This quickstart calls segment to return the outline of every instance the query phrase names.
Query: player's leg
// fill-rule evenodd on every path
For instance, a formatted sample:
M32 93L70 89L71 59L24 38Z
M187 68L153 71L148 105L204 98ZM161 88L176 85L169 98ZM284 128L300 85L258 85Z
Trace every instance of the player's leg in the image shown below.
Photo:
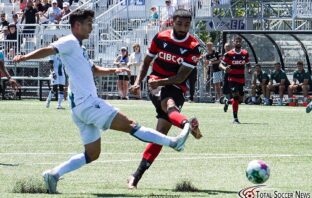
M234 121L232 122L235 124L240 124L239 120L238 119L239 100L239 92L237 91L235 91L231 94L233 94L232 103L232 108Z
M54 94L57 92L57 85L52 85L52 89L50 89L48 96L46 100L46 107L49 108L50 107L50 103Z
M306 101L308 97L308 94L310 87L309 85L302 85L302 90L304 98L304 101Z
M290 99L293 95L294 91L295 90L297 89L296 85L289 85L288 90L288 96Z
M128 99L128 90L129 82L129 78L127 75L123 83L123 91L124 99Z
M278 105L283 105L283 100L285 89L285 85L281 85L280 83L279 88L279 95L280 99L278 103Z
M268 105L270 103L269 100L269 95L270 95L267 81L265 80L263 80L261 84L261 87L264 98L264 105Z
M64 109L61 104L62 104L62 102L64 98L64 85L60 84L57 86L59 87L58 96L58 104L57 109Z
M77 112L73 112L72 116L73 120L80 130L80 134L82 141L84 145L85 151L79 154L73 155L71 158L50 170L48 170L43 173L44 181L49 193L56 193L57 183L60 177L67 173L75 170L95 160L99 157L101 149L101 144L100 133L99 129L92 124L86 124L77 116Z
M143 157L137 169L128 179L128 188L131 189L136 188L139 181L144 173L151 165L157 157L160 152L162 148L162 146L157 144L149 143L146 147L143 153ZM166 134L168 133L172 125L172 124L165 119L161 118L159 118L157 124L156 130L162 132L160 133Z
M257 85L252 84L251 88L252 102L251 100L252 103L250 104L255 104L256 102L256 95Z
M120 74L118 77L117 83L117 87L120 99L122 99L123 95L122 88L122 77Z
M161 145L168 146L178 151L179 151L183 150L185 142L191 129L190 128L190 124L188 123L185 124L180 134L176 137L169 137L153 129L142 126L141 126L132 120L127 117L127 116L120 112L118 112L116 116L113 119L111 123L110 129L111 129L128 133L140 140L145 142L154 143Z

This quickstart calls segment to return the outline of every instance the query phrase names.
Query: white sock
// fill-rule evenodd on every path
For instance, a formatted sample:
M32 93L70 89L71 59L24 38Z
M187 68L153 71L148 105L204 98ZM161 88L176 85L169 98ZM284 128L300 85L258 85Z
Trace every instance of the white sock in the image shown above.
M252 96L252 102L256 102L256 97L254 96Z
M63 175L67 173L75 170L81 167L86 164L85 154L84 153L80 153L80 154L75 155L71 157L68 161L64 162L56 167L54 169L53 167L52 173L56 175L57 177L61 177Z
M169 146L173 144L174 139L171 137L169 137L153 129L142 126L131 134L140 140L146 142L150 142L155 143L160 145Z
M58 96L58 106L60 107L62 102L64 98L64 94L63 93L59 93Z
M53 93L52 90L50 90L46 101L49 103L51 101Z

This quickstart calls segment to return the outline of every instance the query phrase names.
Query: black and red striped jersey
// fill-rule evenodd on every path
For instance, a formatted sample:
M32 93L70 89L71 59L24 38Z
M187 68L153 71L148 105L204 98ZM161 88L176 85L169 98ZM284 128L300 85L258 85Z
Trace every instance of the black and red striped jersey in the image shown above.
M236 52L234 48L233 50L228 51L223 57L222 64L224 64L226 66L230 66L230 70L231 69L228 73L228 80L229 82L233 82L245 85L245 65L249 63L249 55L247 51L248 50L243 49L239 52Z
M173 30L171 29L157 33L153 39L147 53L151 57L156 57L152 66L152 72L150 78L158 79L161 78L165 78L176 75L181 65L186 66L191 68L195 68L199 59L200 55L199 47L199 43L194 36L188 33L184 39L180 40L175 39L173 35ZM177 85L185 92L187 88L185 82L181 83L183 84Z

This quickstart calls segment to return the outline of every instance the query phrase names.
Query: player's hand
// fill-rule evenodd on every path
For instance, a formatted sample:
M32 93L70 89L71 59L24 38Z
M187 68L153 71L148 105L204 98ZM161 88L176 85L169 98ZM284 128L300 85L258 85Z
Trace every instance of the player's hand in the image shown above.
M125 72L130 73L130 70L127 68L116 68L115 73L120 73Z
M13 58L13 62L21 62L26 60L26 57L23 55L17 55Z
M231 70L230 66L227 66L225 70L226 73L229 73Z
M16 81L15 79L11 78L10 77L9 82L13 89L17 91L20 87L20 86Z
M149 79L148 84L151 89L156 89L159 85L159 81L154 79Z
M137 95L138 91L140 90L140 86L136 84L135 84L131 86L130 85L129 91L131 94L136 95Z

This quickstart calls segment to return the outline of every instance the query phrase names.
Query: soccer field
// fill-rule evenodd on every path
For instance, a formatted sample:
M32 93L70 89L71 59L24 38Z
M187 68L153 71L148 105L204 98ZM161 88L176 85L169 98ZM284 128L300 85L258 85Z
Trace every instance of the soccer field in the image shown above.
M268 163L271 169L271 175L264 188L271 191L286 192L302 191L312 194L312 152L311 115L305 113L305 109L301 107L274 107L241 105L239 113L241 125L233 125L231 107L228 113L223 113L223 106L219 104L208 104L186 103L182 112L188 116L196 116L200 122L200 127L204 136L201 140L196 140L190 136L184 151L180 153L165 147L155 162L142 178L137 190L127 190L126 181L128 177L137 167L146 144L126 134L110 130L102 134L102 153L98 160L78 170L68 174L58 183L58 194L53 197L211 197L215 198L238 197L237 192L253 185L246 179L245 170L249 161L256 159L261 159ZM46 109L43 102L28 100L22 101L0 101L0 197L52 197L47 194L26 194L12 193L12 189L17 181L30 178L41 179L41 172L54 166L68 159L72 154L81 153L83 149L77 129L71 120L69 107L64 110L56 110L55 101L50 109ZM150 101L109 101L123 112L143 125L154 128L156 124L155 111ZM196 192L178 192L174 191L176 184L185 180L190 181L199 190ZM179 129L173 128L169 134L174 135L178 133Z

